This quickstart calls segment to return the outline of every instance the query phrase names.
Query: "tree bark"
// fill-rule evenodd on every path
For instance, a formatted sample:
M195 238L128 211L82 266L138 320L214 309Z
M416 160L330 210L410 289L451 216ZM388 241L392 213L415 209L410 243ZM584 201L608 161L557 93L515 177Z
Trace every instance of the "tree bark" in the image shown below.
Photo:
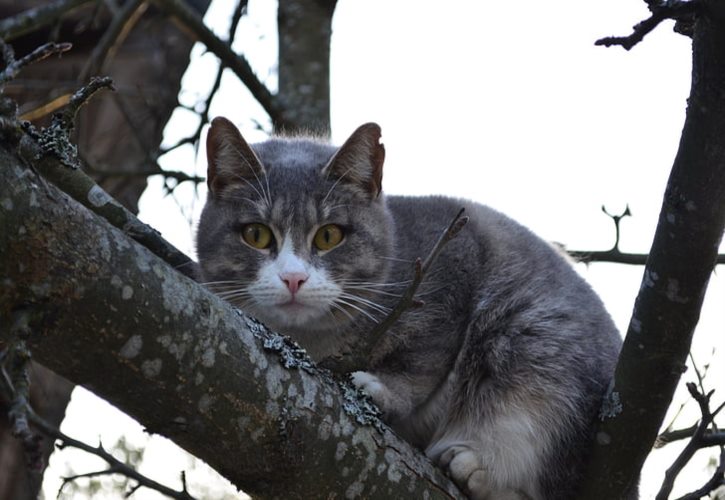
M85 386L140 421L149 431L163 434L219 471L237 486L260 498L359 497L458 498L456 488L428 460L393 435L377 418L371 406L347 383L338 384L328 373L317 369L300 349L229 306L94 215L35 173L3 146L0 150L0 309L0 342L12 340L11 326L19 314L28 318L32 333L28 341L35 359L74 382Z
M330 68L330 42L332 30L332 18L337 0L280 0L278 8L279 60L278 70L279 82L278 96L285 108L285 115L289 122L304 127L307 132L313 132L328 136L330 132L330 88L329 82Z
M709 279L714 267L725 224L725 66L725 10L720 1L704 1L699 4L694 30L692 84L684 129L666 190L655 236L612 386L601 412L602 421L597 435L587 481L579 497L593 500L619 498L636 485L640 469L653 444L682 373Z
M82 109L76 123L76 135L80 154L93 168L90 173L109 193L135 214L138 209L138 201L147 184L146 176L136 173L152 170L165 125L176 106L181 77L186 68L193 43L179 28L158 13L145 12L134 27L126 23L130 31L111 56L104 59L105 63L90 73L112 75L118 89L115 95L101 96ZM40 111L55 99L58 106L83 83L78 78L115 19L97 6L97 2L54 2L58 10L41 21L38 17L30 18L21 30L11 31L12 16L47 4L46 0L0 0L3 36L20 56L55 37L61 41L74 43L73 49L62 58L50 59L26 68L16 80L6 87L5 94L24 104L19 110L37 123L44 123L52 109ZM22 448L10 432L6 420L0 418L0 479L0 498L37 499L42 480L42 471L27 472ZM34 388L31 397L40 414L56 426L60 425L73 388L73 384L36 364L31 373ZM205 11L210 0L197 0L193 6L199 12ZM44 442L45 463L53 449L53 442ZM11 475L11 470L24 471Z

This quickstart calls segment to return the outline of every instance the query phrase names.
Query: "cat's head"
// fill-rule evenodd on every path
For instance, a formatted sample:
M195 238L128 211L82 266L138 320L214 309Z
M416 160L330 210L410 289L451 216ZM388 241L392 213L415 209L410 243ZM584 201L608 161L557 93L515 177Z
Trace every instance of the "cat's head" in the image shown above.
M204 279L209 288L277 331L288 333L333 329L359 317L380 319L381 313L374 307L374 291L385 279L392 247L392 224L381 189L384 154L379 126L371 123L360 126L339 149L314 139L294 138L274 138L260 144L248 145L234 125L223 117L212 120L207 141L209 195L198 226L197 248Z

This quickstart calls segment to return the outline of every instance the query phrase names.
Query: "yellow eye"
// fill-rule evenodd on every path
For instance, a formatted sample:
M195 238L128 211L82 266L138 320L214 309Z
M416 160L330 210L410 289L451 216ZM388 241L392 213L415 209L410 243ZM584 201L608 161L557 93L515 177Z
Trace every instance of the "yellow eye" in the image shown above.
M334 224L329 224L320 228L316 233L314 237L313 242L316 248L323 251L329 250L340 244L343 238L343 233L342 228Z
M246 224L242 229L242 237L247 244L257 249L265 249L271 246L273 239L272 231L265 225L258 223Z

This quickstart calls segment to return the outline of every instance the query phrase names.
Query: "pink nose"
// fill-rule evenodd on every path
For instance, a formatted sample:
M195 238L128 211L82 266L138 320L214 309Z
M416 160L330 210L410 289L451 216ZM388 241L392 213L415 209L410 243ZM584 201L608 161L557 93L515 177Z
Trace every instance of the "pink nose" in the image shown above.
M299 289L302 285L308 278L308 274L300 272L292 272L288 273L283 273L279 275L280 279L285 283L292 295L296 294Z

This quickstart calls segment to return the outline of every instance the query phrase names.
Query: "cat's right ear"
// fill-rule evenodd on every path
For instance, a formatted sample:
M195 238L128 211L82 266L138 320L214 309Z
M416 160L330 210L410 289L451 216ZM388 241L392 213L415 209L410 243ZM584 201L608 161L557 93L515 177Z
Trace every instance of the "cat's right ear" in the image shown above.
M377 123L366 123L358 128L339 149L322 171L324 175L332 177L361 189L370 199L375 199L380 195L382 188L382 172L385 155L384 145L380 142L381 136L381 129Z
M229 186L245 184L249 182L258 182L265 174L264 168L255 153L244 139L235 125L227 119L222 117L217 117L212 120L207 136L206 147L208 164L207 175L207 183L210 191L214 196L218 196Z

